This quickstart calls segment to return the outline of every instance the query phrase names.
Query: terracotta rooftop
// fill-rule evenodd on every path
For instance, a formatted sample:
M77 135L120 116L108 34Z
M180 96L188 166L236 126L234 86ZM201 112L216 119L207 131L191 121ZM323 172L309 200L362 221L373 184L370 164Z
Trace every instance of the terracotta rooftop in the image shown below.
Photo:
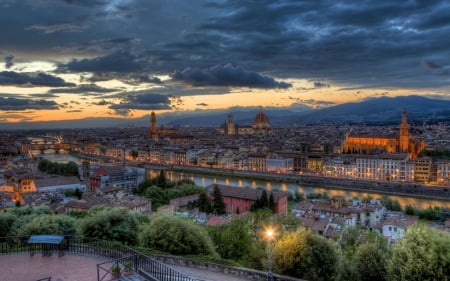
M255 201L261 197L263 190L259 189L244 188L240 187L230 186L218 184L213 184L207 187L207 193L211 195L213 193L214 185L218 186L222 196L244 199ZM272 192L275 203L281 198L288 195L282 192ZM267 192L267 195L270 196L270 192Z

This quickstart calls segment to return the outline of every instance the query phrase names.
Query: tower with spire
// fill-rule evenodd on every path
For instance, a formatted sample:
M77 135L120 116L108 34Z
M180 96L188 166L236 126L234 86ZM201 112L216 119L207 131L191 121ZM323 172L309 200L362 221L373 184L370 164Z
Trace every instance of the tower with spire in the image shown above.
M404 108L402 113L401 120L400 128L399 143L399 150L402 152L408 152L409 150L410 137L409 132L409 126L407 120L407 116L406 109Z

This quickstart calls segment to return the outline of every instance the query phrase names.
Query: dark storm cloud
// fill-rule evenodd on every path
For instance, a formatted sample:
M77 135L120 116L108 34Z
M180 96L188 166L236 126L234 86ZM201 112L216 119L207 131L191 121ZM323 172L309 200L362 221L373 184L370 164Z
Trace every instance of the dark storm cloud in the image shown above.
M151 77L173 73L184 81L196 85L226 85L247 87L252 84L237 79L216 77L206 68L228 62L254 72L269 75L273 81L259 82L264 87L288 87L274 79L304 78L314 81L325 81L345 83L362 88L377 87L435 87L448 86L449 82L447 75L450 64L450 3L444 0L426 1L395 1L381 0L355 1L345 0L331 1L265 0L255 1L225 0L183 1L179 0L151 1L68 0L64 1L14 1L0 9L2 36L0 43L6 54L14 54L16 63L20 58L12 50L28 50L46 55L55 53L69 59L59 63L58 70L70 73L93 72L92 83L109 75L132 85L143 83L159 83ZM129 73L133 73L137 78L126 79ZM434 68L429 62L439 65L441 69ZM136 76L142 73L148 74L147 78ZM188 74L180 70L191 68Z
M109 105L113 103L111 102L109 102L105 100L103 100L98 102L94 102L91 104L96 105L101 105L99 106Z
M330 85L319 81L316 81L313 83L315 88L317 88L330 87Z
M119 91L116 89L111 89L98 86L94 84L81 84L76 87L70 88L64 88L52 89L47 92L52 93L73 93L77 94L102 93L109 93Z
M142 83L147 83L160 84L163 82L159 78L151 76L151 75L143 73L130 73L102 72L98 72L100 73L95 73L89 78L86 79L91 82L106 81L116 79L130 85L138 85Z
M147 62L143 61L143 59L139 56L130 52L124 51L119 51L103 56L92 59L83 59L79 60L77 59L73 60L66 64L60 65L60 71L77 72L112 72L125 73L132 72L143 71L145 66Z
M51 109L51 110L59 108L56 102L52 101L42 100L22 99L9 97L10 98L6 98L0 97L0 110L3 111L25 110L28 109Z
M5 68L9 69L10 68L14 65L13 59L14 61L14 56L10 55L9 55L5 57Z
M283 82L279 82L272 78L255 72L248 71L240 67L236 67L230 64L224 65L217 65L207 69L195 69L187 68L182 71L177 71L172 75L172 79L185 82L195 86L237 86L242 87L265 88L287 88L291 87L291 84Z
M66 83L63 79L44 73L40 72L36 73L19 73L11 71L2 71L0 74L0 85L15 85L38 86L61 87L76 86L72 83Z
M114 110L125 109L150 110L171 109L171 103L169 97L165 95L153 94L144 93L138 92L140 93L123 93L123 98L121 102L117 104L112 104L108 107Z

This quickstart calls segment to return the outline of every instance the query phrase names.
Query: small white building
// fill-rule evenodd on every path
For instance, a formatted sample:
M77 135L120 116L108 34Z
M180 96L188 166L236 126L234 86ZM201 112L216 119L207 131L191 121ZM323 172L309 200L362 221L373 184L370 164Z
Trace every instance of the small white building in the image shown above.
M392 242L396 241L404 236L408 228L412 226L417 222L418 216L414 216L401 214L395 215L388 215L384 218L378 223L377 228L384 237L388 239Z

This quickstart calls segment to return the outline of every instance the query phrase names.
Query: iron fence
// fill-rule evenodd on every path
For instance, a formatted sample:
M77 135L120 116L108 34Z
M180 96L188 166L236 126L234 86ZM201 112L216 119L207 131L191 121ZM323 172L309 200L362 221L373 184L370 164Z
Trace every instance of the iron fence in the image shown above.
M98 274L98 280L104 280L99 277L105 275L111 275L111 269L113 265L123 266L125 261L129 259L133 259L135 273L151 281L195 281L195 280L171 267L131 248L118 242L101 240L99 239L76 236L65 236L65 238L59 246L58 251L62 251L66 253L72 253L90 256L94 256L109 259L112 261L98 265L98 271L105 271L107 274ZM34 253L41 252L47 254L48 249L45 245L35 244L27 244L28 237L0 237L0 254L10 254L24 252ZM113 264L108 268L103 265L108 263ZM47 280L51 279L43 279L42 281Z

